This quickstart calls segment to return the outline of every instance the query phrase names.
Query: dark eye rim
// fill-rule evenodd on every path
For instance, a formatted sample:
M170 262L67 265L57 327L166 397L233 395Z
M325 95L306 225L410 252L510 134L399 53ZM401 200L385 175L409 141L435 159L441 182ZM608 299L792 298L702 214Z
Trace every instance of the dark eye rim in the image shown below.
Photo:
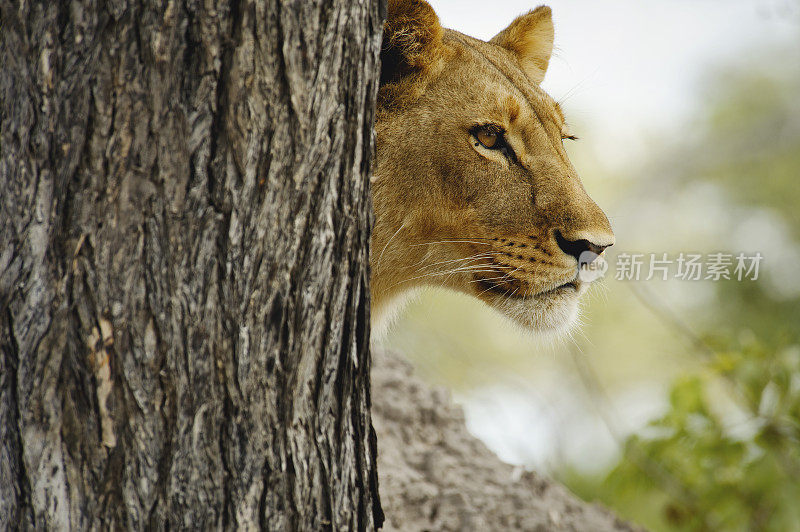
M574 135L566 135L562 134L561 136L562 142L563 140L567 140L576 141L580 138Z
M505 137L506 130L497 124L477 124L470 129L470 133L476 141L476 146L479 145L489 150L499 151L512 162L516 162L517 158L515 152L508 143ZM482 131L496 135L497 141L494 146L488 147L479 140L478 133Z

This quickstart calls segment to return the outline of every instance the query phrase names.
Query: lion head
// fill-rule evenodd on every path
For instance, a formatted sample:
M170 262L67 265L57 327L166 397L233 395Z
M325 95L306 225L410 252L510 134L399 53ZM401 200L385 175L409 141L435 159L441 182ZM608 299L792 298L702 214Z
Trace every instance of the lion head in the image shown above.
M422 285L442 286L475 296L527 328L539 331L564 329L576 319L579 299L588 288L578 275L583 264L589 263L615 242L608 218L587 194L565 150L564 141L572 138L559 105L540 88L552 53L554 32L550 9L543 6L519 17L488 43L442 27L430 5L421 0L390 0L381 54L382 66L376 124L377 162L372 184L375 221L371 247L373 313L379 322L402 294Z

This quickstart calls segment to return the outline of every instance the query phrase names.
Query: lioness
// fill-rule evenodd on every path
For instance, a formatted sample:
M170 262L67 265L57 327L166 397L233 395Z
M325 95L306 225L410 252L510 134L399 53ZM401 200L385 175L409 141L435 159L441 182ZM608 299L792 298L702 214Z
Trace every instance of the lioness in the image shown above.
M608 219L587 194L567 156L562 142L572 138L559 105L540 88L552 53L554 32L550 8L543 6L519 17L487 43L442 27L432 8L423 0L389 0L381 54L382 66L376 123L377 162L372 184L375 222L371 246L373 316L379 330L402 295L421 285L444 286L475 296L527 328L539 331L563 329L575 321L579 297L588 289L578 276L581 261L589 262L615 241Z

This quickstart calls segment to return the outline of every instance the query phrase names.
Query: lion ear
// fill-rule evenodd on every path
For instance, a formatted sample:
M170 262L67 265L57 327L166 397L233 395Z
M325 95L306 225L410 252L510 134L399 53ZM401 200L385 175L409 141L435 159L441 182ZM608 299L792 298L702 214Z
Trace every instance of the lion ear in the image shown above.
M554 32L551 10L548 6L541 6L529 12L516 18L509 26L489 41L506 49L514 54L518 59L522 68L535 83L541 83L546 73L553 48Z
M443 31L436 14L429 4L422 0L389 0L381 51L381 85L397 82L408 76L423 72L435 59L435 52L441 43Z

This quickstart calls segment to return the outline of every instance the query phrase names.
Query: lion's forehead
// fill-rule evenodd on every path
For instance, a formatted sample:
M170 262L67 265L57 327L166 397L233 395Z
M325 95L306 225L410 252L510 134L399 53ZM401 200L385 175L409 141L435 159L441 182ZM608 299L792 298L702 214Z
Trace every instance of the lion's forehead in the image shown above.
M509 52L497 46L448 30L445 40L451 51L442 63L440 75L443 79L441 97L451 106L456 99L464 108L453 108L454 113L467 112L497 116L508 122L518 121L533 126L540 124L549 127L562 128L565 120L562 108L550 95L529 79ZM474 120L480 121L483 117L475 115Z

